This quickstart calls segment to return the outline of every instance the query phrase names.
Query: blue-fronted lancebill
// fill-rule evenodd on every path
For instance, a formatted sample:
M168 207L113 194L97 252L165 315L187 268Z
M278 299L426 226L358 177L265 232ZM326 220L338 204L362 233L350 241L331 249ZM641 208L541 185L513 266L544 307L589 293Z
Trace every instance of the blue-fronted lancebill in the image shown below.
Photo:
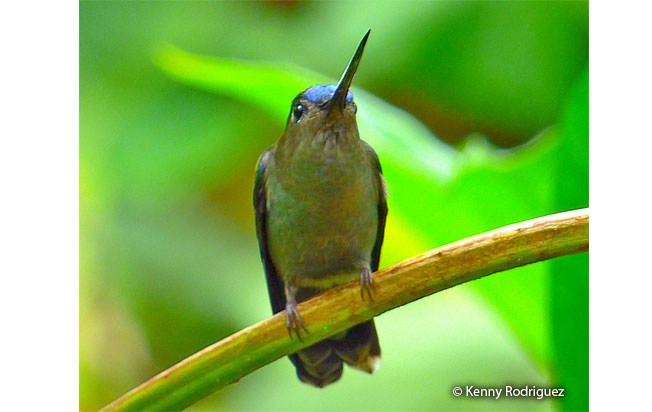
M285 132L275 144L262 155L258 163L254 192L257 234L273 312L286 311L289 335L307 333L296 305L327 289L359 279L362 299L372 298L373 286L372 273L378 269L387 211L385 186L378 157L372 148L360 138L356 121L357 108L349 88L361 58L369 33L367 32L337 85L315 85L297 95L292 104ZM290 356L300 380L318 387L323 387L338 380L342 374L344 363L372 374L380 365L380 348L373 319L304 349Z

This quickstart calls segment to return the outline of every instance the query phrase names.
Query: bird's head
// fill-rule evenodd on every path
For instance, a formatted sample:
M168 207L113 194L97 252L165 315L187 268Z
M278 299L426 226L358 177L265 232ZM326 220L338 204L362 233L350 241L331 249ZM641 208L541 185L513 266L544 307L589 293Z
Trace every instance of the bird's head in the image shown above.
M302 140L309 139L323 141L341 141L352 135L358 139L356 119L357 108L350 87L364 50L370 31L368 31L363 38L350 62L337 85L315 85L302 92L293 100L286 127L285 136L294 136Z

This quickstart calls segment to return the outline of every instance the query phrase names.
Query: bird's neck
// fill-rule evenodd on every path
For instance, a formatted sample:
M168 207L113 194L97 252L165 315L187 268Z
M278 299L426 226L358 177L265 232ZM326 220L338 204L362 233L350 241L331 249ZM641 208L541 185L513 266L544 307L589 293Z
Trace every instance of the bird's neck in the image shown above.
M280 140L276 148L275 161L279 177L285 184L311 187L317 185L341 186L350 184L366 165L363 143L357 135L337 140L329 138L325 140L319 139L308 139L293 145L285 144Z

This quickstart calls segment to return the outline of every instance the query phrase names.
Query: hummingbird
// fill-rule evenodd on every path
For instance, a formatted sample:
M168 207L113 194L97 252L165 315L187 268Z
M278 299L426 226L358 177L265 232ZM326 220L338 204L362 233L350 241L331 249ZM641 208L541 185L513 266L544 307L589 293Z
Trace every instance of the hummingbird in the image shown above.
M350 87L359 64L369 35L368 30L337 85L315 85L298 94L293 101L284 133L275 144L261 155L257 165L254 192L254 203L257 235L273 313L286 310L286 323L291 339L293 331L300 339L302 331L307 332L296 304L333 287L359 279L362 300L367 295L371 300L374 287L372 273L378 269L387 212L385 183L378 157L372 147L360 138L356 120L357 109ZM380 347L373 319L289 355L300 381L318 387L323 387L341 378L344 363L372 374L380 365Z

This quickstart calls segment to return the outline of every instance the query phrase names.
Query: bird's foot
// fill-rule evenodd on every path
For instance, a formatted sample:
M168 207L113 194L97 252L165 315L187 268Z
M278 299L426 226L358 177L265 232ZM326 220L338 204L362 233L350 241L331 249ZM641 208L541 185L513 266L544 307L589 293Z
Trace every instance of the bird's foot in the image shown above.
M365 290L371 302L373 300L372 292L375 293L376 291L373 276L369 268L365 268L361 271L360 280L361 296L362 300L365 300Z
M302 340L300 330L303 329L307 335L309 332L305 326L296 306L296 303L288 303L286 306L286 324L288 332L290 339L292 339L292 333L293 331L301 342Z

